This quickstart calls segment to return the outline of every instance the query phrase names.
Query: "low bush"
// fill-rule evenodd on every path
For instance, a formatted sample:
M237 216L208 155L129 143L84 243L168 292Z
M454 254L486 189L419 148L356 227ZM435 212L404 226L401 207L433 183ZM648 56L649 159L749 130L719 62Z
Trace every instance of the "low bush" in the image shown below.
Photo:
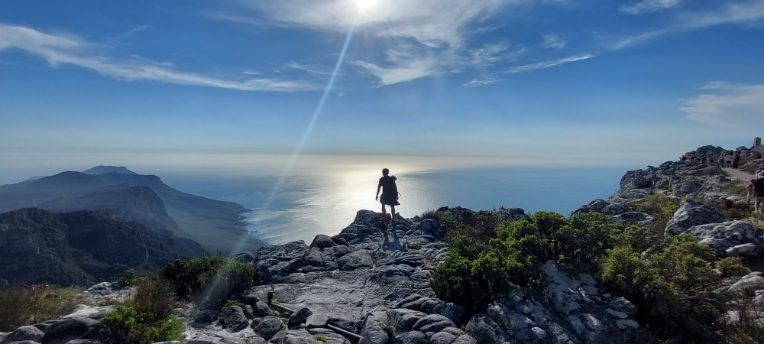
M156 342L182 339L184 328L183 323L172 314L176 298L170 283L158 275L151 275L140 279L137 283L135 295L129 300L118 305L115 310L106 316L101 323L109 334L108 343L148 344Z
M722 278L739 276L743 276L750 273L750 269L749 269L744 265L743 260L739 257L726 257L718 260L715 264L716 268L720 273Z
M635 210L649 214L655 219L653 226L657 228L663 229L676 211L679 209L679 202L674 198L661 194L653 194L631 204L635 209Z
M465 306L470 311L477 311L511 284L526 286L532 285L539 280L541 264L550 259L585 266L592 270L596 268L600 258L613 244L613 232L620 229L619 225L611 222L607 216L595 213L576 215L569 220L560 214L549 212L538 212L527 220L499 222L494 215L478 213L474 224L458 224L450 234L448 255L437 268L433 277L432 285L437 295L442 299Z
M233 294L244 291L252 287L255 275L255 268L242 261L220 257L202 257L189 260L179 260L169 264L162 269L161 275L171 282L178 297L182 299L192 299L212 305L221 305Z
M76 288L66 288L54 286L6 286L0 288L0 331L11 331L20 326L56 318L66 314L74 305L80 290Z
M680 235L672 238L661 247L655 247L644 255L628 245L622 244L609 251L602 263L601 280L608 286L634 303L637 308L637 320L648 330L659 338L676 340L680 342L711 343L720 341L718 321L724 309L724 299L713 291L720 287L721 276L713 270L715 258L713 251L706 245L698 243L694 238L686 235Z

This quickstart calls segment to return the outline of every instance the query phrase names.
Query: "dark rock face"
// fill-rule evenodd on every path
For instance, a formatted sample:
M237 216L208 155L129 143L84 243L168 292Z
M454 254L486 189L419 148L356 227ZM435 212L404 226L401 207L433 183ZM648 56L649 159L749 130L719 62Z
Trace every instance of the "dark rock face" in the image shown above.
M128 268L145 269L155 268L180 257L177 246L178 239L167 231L159 232L146 228L143 224L122 222L114 219L111 214L104 212L82 211L57 214L38 209L22 209L0 215L0 262L0 275L12 282L23 283L33 283L86 284L101 280L115 279ZM205 252L196 244L197 255ZM185 251L191 247L186 243L182 243Z

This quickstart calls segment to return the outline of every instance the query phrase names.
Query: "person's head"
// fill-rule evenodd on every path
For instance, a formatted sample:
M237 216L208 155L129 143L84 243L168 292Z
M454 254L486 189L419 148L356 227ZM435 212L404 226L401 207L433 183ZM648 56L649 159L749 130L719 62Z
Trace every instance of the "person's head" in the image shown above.
M388 176L389 174L389 169L387 168L383 168L382 172L383 176Z

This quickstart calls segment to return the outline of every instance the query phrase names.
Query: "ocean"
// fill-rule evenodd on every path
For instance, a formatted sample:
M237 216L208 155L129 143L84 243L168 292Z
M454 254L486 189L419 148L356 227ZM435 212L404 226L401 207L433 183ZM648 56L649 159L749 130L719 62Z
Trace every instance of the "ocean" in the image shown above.
M381 211L379 203L374 198L378 179L382 171L370 169L339 170L335 172L297 173L284 178L276 190L280 178L276 175L240 176L164 175L163 179L170 185L184 191L212 198L237 202L250 209L244 217L249 229L267 243L282 243L301 239L309 243L316 234L334 235L350 224L358 210L365 209ZM626 169L613 167L588 168L481 167L457 169L415 170L399 173L392 172L397 178L398 189L401 194L397 210L403 217L412 217L443 206L461 206L475 210L494 209L501 207L522 208L529 213L545 210L554 211L567 215L580 206L598 198L606 198L617 190L619 181Z

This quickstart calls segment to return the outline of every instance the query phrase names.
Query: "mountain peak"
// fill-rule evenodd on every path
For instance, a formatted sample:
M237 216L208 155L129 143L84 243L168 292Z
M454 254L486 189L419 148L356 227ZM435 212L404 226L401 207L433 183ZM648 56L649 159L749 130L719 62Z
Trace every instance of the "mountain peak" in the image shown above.
M98 175L114 173L118 174L133 175L137 175L137 173L131 171L125 167L121 166L111 166L99 165L82 172L91 175Z

